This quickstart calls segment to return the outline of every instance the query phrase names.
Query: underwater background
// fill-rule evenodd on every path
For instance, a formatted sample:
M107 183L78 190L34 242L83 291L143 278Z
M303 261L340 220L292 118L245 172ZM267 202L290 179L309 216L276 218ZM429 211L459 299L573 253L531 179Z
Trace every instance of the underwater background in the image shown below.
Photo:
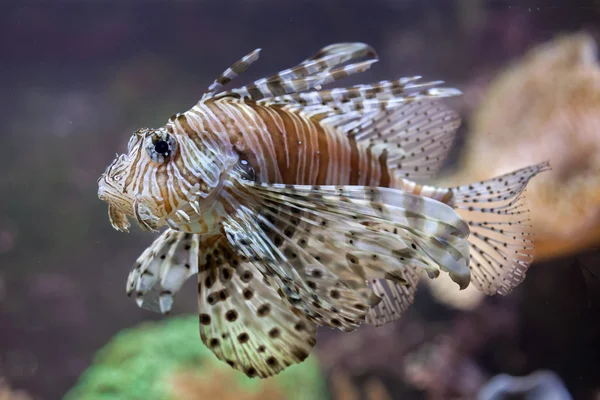
M197 1L187 0L1 1L0 6L0 114L2 120L0 173L0 399L348 399L503 399L523 385L529 399L600 399L600 90L600 65L597 48L600 32L600 1L369 0L287 1L263 0ZM367 72L343 81L345 85L416 75L461 89L465 95L447 102L464 117L453 152L439 183L458 184L487 178L549 158L554 171L533 180L527 194L536 235L538 257L523 283L509 296L484 297L441 281L421 285L414 304L400 321L377 328L365 326L350 335L322 327L315 352L303 363L268 381L251 380L217 361L199 340L196 311L196 285L188 282L179 294L169 318L141 309L125 295L125 281L131 267L152 237L135 227L129 235L114 231L108 221L105 204L97 199L97 178L136 128L162 126L172 114L189 109L223 68L259 46L262 58L239 79L243 84L293 65L330 43L352 41L366 42L376 49L381 60Z

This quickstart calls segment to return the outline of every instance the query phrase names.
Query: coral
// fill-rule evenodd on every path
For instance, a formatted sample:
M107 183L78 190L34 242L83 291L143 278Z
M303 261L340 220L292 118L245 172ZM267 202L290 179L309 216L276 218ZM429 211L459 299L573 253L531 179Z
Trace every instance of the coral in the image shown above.
M202 373L186 370L174 372L170 379L173 400L228 399L251 400L278 400L283 398L287 398L272 380L268 380L261 384L257 390L253 391L246 390L244 386L234 381L230 383L232 376L231 371L218 371L206 373Z
M530 183L526 194L536 237L537 260L575 252L600 241L600 68L598 61L595 40L584 32L560 37L534 48L499 74L488 87L481 103L469 122L469 131L457 172L442 181L450 185L486 179L534 163L550 160L553 170L537 177Z
M149 323L120 332L103 348L98 352L92 366L82 374L77 385L66 395L65 400L135 399L158 400L211 398L248 400L257 399L282 399L297 400L310 398L317 400L323 398L326 388L326 384L314 355L301 364L293 366L270 380L250 379L218 360L199 340L197 316L170 317L166 321Z

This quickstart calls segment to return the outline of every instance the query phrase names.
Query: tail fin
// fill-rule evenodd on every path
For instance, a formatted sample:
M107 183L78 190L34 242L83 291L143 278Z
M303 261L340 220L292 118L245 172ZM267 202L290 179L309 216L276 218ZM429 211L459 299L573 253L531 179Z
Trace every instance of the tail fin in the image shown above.
M533 235L523 193L530 179L539 173L550 169L549 162L534 165L482 182L451 188L454 192L454 206L470 227L471 231L469 238L471 253L470 267L473 284L481 291L489 295L496 294L505 295L524 280L526 272L534 258Z

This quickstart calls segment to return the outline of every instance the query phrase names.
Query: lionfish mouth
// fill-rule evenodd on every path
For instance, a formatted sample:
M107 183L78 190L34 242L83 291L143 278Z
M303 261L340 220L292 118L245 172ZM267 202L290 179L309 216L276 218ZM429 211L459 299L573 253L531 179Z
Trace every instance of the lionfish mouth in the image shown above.
M128 218L128 214L132 215L132 213L127 211L132 210L131 201L125 196L120 188L116 187L114 183L109 179L105 173L98 180L98 198L108 204L108 211L110 222L114 229L125 232L127 232L130 225Z
M127 233L130 226L129 217L134 218L140 227L146 231L156 232L161 225L164 225L164 221L159 217L157 209L154 207L140 195L134 196L127 194L118 182L110 178L107 174L103 174L98 180L98 195L99 199L107 203L110 222L114 229Z

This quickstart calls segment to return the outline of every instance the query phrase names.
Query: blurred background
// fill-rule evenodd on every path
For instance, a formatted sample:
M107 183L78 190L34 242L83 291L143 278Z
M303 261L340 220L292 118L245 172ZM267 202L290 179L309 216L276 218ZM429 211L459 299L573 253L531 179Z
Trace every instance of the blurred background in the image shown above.
M324 0L320 1L232 0L228 1L152 0L44 1L6 0L0 1L0 116L2 120L0 173L0 399L61 399L68 393L68 399L300 399L434 399L509 398L506 393L525 387L521 398L600 399L600 69L596 47L600 36L600 1L565 0L541 1L431 0ZM554 170L533 180L528 195L540 255L523 283L509 297L482 297L470 290L460 293L442 280L421 286L414 305L400 321L380 328L364 327L351 335L323 328L319 333L317 349L308 361L283 373L274 382L250 382L229 368L222 369L211 354L204 351L197 332L195 284L187 284L177 298L173 317L166 318L139 308L125 296L125 281L133 262L154 237L135 228L127 235L111 229L106 205L96 198L96 181L116 152L124 149L133 129L162 126L171 114L189 109L221 70L254 48L262 47L261 59L235 84L241 84L296 64L325 45L342 41L365 41L376 48L381 60L368 72L344 81L343 85L415 75L443 80L465 93L450 104L464 116L454 151L439 182L451 184L486 178L550 158Z

